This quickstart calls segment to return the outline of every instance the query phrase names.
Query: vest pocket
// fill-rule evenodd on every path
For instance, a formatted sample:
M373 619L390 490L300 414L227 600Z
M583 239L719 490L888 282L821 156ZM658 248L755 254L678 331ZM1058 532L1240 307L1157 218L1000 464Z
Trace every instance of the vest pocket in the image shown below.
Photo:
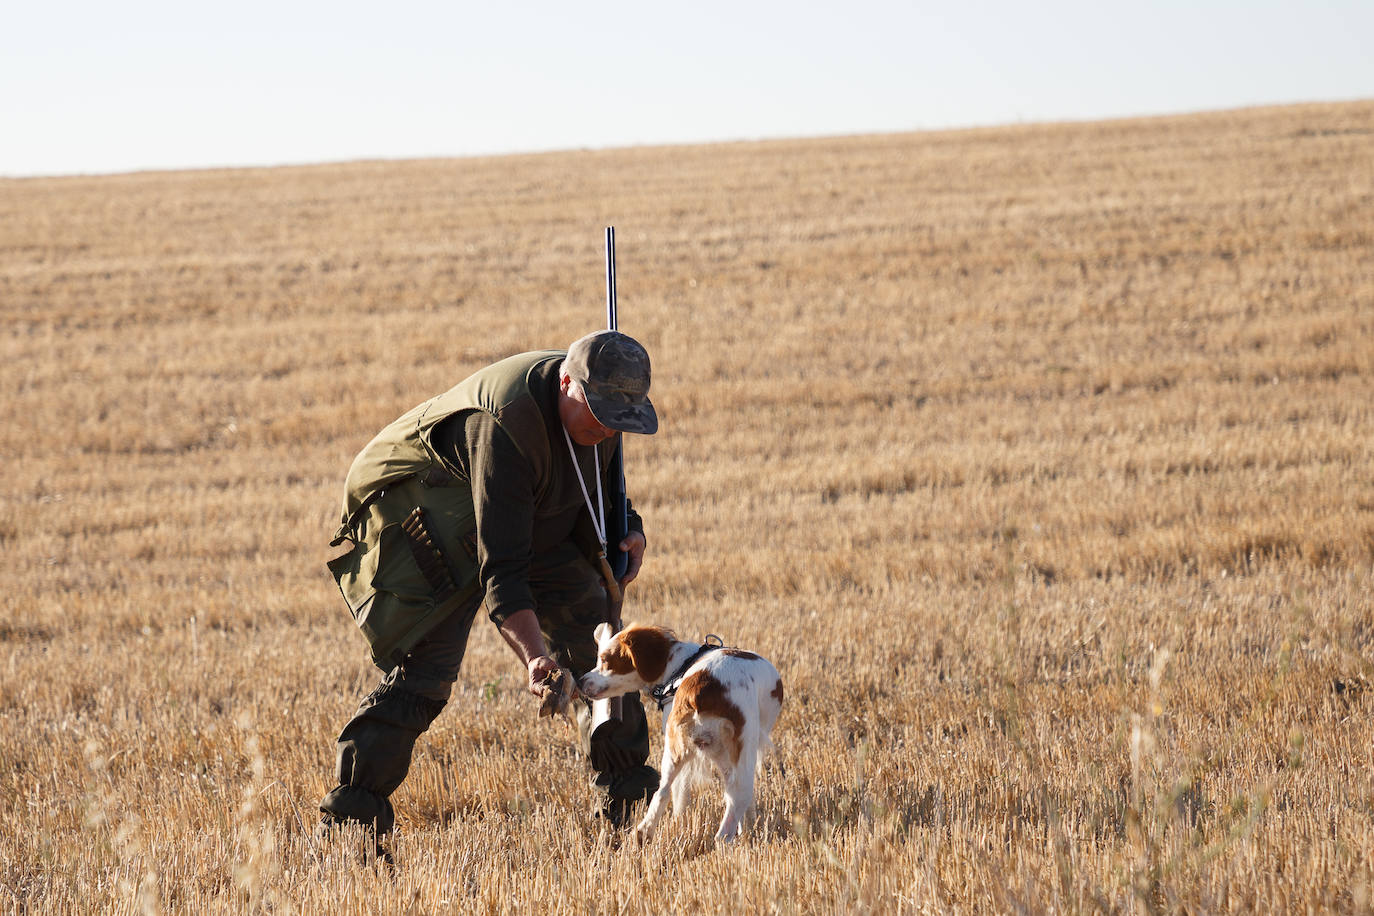
M356 520L348 534L355 547L327 564L359 628L372 648L374 658L384 670L395 661L395 652L407 650L458 603L475 600L479 591L476 556L467 552L462 540L472 526L471 498L465 489L424 489L413 478L394 485ZM436 595L435 570L430 568L428 577L418 562L414 531L407 533L406 526L418 504L425 506L422 518L436 550L433 559L443 561L452 583Z
M376 589L372 585L378 562L377 545L361 539L355 542L351 550L331 560L326 564L351 612L356 619L364 605L369 602Z

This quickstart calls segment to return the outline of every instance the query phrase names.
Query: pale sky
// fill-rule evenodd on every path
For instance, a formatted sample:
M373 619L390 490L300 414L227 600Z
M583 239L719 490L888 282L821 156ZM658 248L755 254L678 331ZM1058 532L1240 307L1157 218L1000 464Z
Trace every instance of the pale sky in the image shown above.
M1098 2L1075 0L952 2L698 0L689 4L595 0L591 2L261 2L15 0L0 18L0 177L423 157L922 130L935 128L1149 115L1294 102L1374 98L1374 0Z

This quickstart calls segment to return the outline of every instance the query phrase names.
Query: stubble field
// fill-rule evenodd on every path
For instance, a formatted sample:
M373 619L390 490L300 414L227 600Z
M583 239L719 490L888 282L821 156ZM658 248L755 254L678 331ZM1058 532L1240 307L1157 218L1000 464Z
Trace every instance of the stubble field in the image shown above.
M878 912L1367 912L1374 904L1374 449L1374 102L1088 124L457 160L0 181L1 540L6 572L0 611L0 909L11 912ZM332 784L333 738L377 675L322 564L349 460L385 422L501 355L567 343L603 321L602 227L617 225L621 326L652 351L661 434L627 443L631 493L646 522L650 552L625 617L720 637L773 659L789 690L752 834L730 849L709 842L719 800L708 791L644 850L619 845L590 818L587 773L567 727L538 719L512 655L480 619L460 681L398 794L394 869L312 836L316 801Z

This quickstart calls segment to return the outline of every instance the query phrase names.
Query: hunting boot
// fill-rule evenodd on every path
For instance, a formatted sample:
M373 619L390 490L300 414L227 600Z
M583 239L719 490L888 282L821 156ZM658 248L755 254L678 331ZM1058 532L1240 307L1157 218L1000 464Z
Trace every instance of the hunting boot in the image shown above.
M376 842L378 856L386 856L381 841L394 829L395 815L389 798L407 775L416 741L443 709L444 701L404 691L390 677L365 698L338 738L337 776L339 784L324 797L320 804L324 825L359 823Z
M659 784L659 773L645 762L648 755L649 735L647 720L638 696L628 695L622 698L621 718L605 720L592 732L590 708L579 703L578 725L580 742L595 773L591 782L601 795L596 815L615 829L634 826L636 804L646 801L656 792Z
M325 822L362 824L379 843L394 828L395 814L389 799L407 775L416 741L444 708L458 674L476 607L458 609L443 620L361 702L351 721L345 726L337 741L337 786L319 803Z

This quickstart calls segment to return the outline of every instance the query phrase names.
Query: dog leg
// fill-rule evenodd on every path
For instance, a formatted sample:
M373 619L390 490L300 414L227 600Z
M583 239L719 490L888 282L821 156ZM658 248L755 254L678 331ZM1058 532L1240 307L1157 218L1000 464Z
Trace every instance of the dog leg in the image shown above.
M726 805L724 814L715 838L726 843L733 841L753 811L757 762L758 762L758 735L747 735L741 748L740 756L733 770L726 773L725 786Z
M726 787L726 802L725 811L716 836L717 841L731 842L736 838L753 802L754 783L755 779L752 769L740 767L732 775Z
M636 836L641 844L651 841L664 811L664 806L671 790L676 798L675 784L683 783L682 777L685 766L684 760L674 758L670 748L665 747L660 766L661 773L659 787L653 796L642 819L635 829Z
M701 773L704 762L698 754L692 754L682 761L680 774L675 780L672 787L672 809L679 814L685 810L691 798L694 785L696 781L702 778Z

